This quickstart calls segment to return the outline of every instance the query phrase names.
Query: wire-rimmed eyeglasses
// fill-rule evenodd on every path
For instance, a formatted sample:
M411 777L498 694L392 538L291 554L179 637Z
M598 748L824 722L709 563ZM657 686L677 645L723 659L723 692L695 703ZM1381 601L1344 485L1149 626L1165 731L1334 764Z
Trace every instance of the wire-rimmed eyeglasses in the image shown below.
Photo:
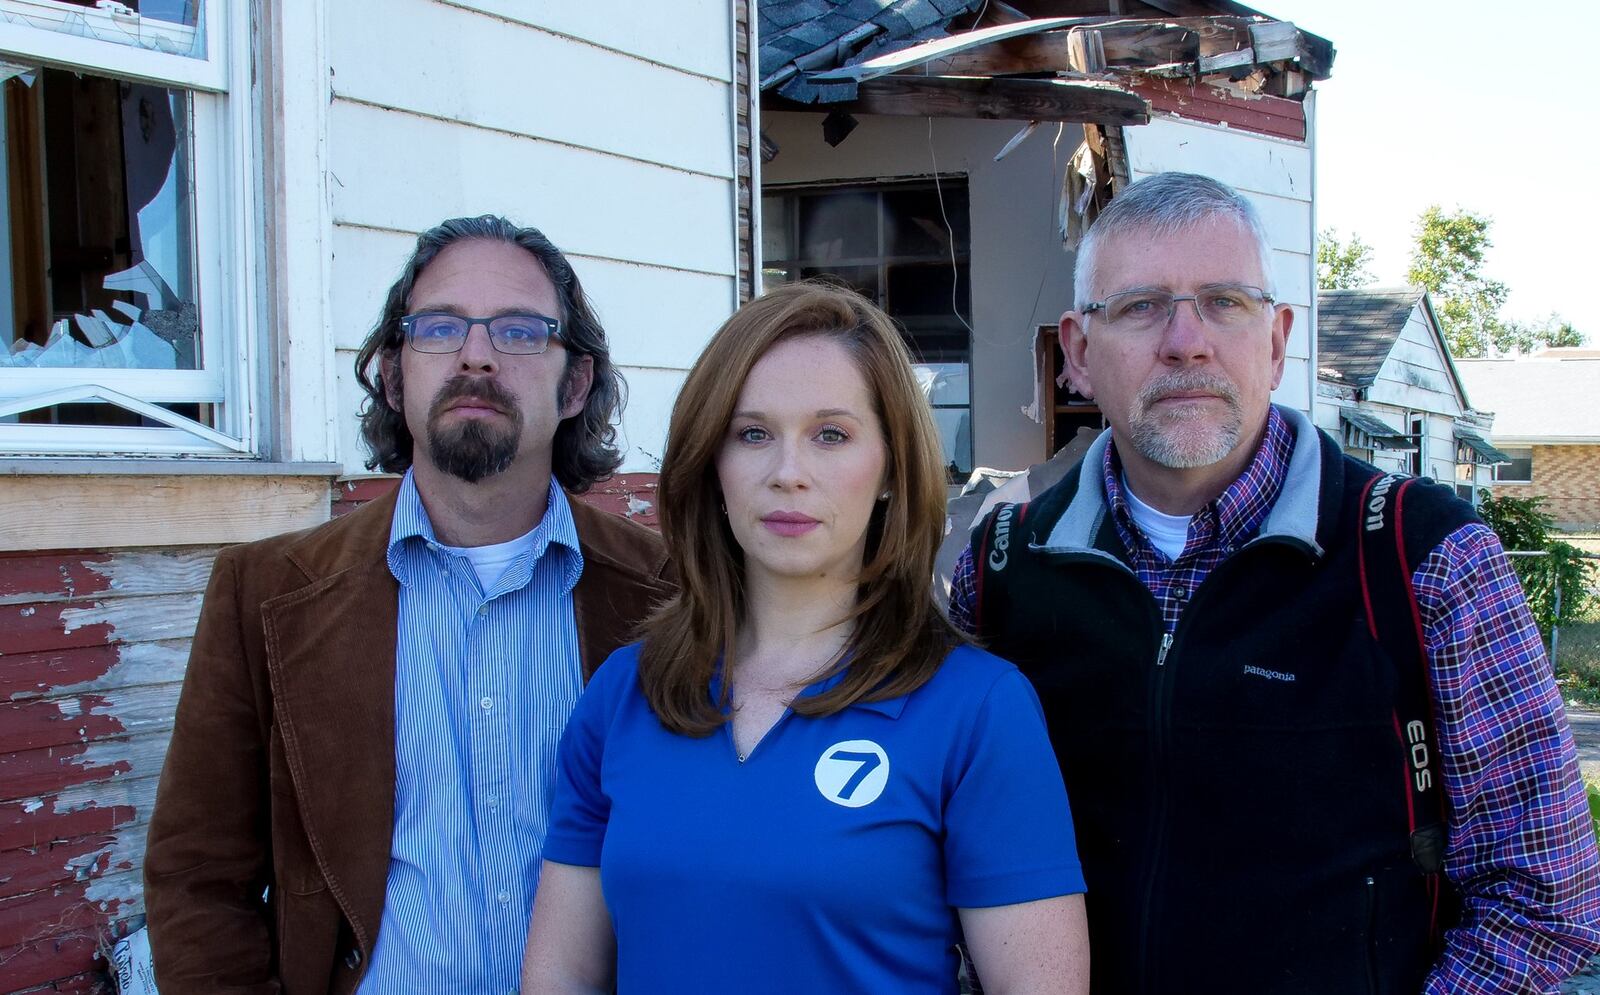
M1201 321L1209 326L1224 330L1246 327L1275 304L1273 297L1257 287L1233 284L1201 286L1194 295L1175 295L1162 290L1140 289L1109 295L1101 301L1089 303L1081 309L1084 314L1103 313L1103 321L1114 330L1136 332L1164 329L1173 318L1179 302L1191 301Z

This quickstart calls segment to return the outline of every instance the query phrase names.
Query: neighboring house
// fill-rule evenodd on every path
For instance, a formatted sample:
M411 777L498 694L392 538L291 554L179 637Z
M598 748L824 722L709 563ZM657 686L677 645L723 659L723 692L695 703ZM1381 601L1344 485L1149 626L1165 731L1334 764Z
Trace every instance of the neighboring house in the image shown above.
M1046 0L760 0L758 24L761 144L760 264L765 285L830 273L877 299L902 325L920 358L956 482L979 466L1019 469L1042 461L1083 427L1100 428L1099 409L1058 382L1061 364L1054 326L1073 302L1072 271L1077 236L1105 202L1131 180L1169 169L1211 174L1242 189L1260 208L1271 240L1277 293L1296 310L1287 371L1275 399L1308 412L1315 408L1313 80L1327 77L1334 53L1327 42L1226 0L1055 2Z
M1442 334L1428 294L1421 288L1325 290L1318 292L1318 394L1321 399L1314 421L1341 442L1346 452L1377 466L1454 484L1461 496L1476 503L1478 490L1489 484L1494 466L1510 459L1485 438L1493 416L1474 410Z
M1462 375L1479 406L1494 411L1494 426L1490 437L1496 447L1504 451L1511 462L1497 468L1492 491L1496 496L1545 497L1545 509L1564 530L1590 532L1600 530L1600 349L1552 348L1524 357L1457 361Z
M325 521L333 509L393 485L365 477L351 363L418 231L447 216L497 212L540 227L571 256L606 325L630 386L625 476L598 498L621 510L645 511L670 405L690 361L751 286L749 19L744 1L527 3L512 0L238 3L233 0L0 0L0 483L0 991L106 991L95 945L140 913L143 836L203 589L217 546Z

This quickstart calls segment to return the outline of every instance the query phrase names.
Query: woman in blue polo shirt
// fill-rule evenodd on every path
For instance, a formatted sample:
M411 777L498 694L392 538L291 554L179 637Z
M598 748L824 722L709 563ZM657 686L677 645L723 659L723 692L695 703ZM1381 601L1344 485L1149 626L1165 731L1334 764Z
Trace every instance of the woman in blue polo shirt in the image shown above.
M1081 876L1064 789L1033 688L1010 664L962 643L930 597L933 561L945 524L945 475L937 431L896 328L882 312L848 289L804 282L774 291L740 309L716 334L689 375L674 408L658 495L661 528L682 577L682 592L650 621L642 643L617 652L594 676L566 729L524 973L524 991L654 993L950 993L958 989L956 942L964 939L989 995L1088 992L1088 958Z

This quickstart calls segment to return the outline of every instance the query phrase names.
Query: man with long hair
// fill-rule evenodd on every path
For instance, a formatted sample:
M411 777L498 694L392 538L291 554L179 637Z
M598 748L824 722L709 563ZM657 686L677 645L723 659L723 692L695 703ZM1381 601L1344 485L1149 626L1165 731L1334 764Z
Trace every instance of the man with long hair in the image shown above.
M357 359L357 376L367 395L360 422L374 468L404 475L396 492L315 529L224 550L218 557L195 639L149 834L145 891L158 981L165 995L227 991L514 991L541 860L557 742L585 680L671 586L662 544L651 531L568 498L612 473L620 462L612 425L624 390L597 319L566 257L538 231L486 216L446 221L421 235Z

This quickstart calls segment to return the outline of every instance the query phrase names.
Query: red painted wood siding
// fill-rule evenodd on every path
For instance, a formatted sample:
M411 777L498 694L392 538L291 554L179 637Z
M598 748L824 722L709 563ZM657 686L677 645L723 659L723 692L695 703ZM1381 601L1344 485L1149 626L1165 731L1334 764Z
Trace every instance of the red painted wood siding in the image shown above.
M1241 95L1231 90L1192 81L1142 78L1131 86L1133 91L1150 102L1154 111L1293 141L1304 141L1306 137L1306 119L1303 105L1296 100L1266 95Z
M128 919L143 913L141 879L146 828L201 601L216 549L184 548L115 551L58 551L0 555L0 992L111 992L97 946L125 930ZM626 474L596 487L582 500L654 527L656 474ZM335 516L393 489L394 477L340 483L332 496Z

